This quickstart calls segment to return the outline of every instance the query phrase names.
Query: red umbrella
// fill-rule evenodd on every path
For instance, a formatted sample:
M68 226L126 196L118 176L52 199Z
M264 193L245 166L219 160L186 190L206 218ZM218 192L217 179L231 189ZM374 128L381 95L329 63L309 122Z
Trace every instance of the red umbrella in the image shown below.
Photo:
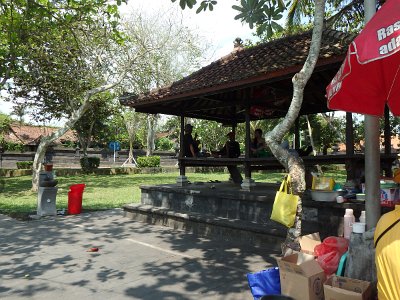
M394 115L400 115L400 0L388 0L366 25L362 31L349 46L347 56L340 69L326 89L328 101L328 108L333 109L378 116L383 116L385 103L387 103L390 109Z

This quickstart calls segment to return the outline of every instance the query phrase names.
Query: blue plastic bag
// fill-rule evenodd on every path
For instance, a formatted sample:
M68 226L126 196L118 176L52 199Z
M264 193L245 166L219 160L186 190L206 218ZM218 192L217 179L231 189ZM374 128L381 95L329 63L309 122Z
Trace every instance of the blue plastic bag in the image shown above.
M276 267L271 268L254 273L248 273L247 276L249 286L252 294L255 300L259 300L262 296L267 295L281 295L281 286L280 284L279 269Z

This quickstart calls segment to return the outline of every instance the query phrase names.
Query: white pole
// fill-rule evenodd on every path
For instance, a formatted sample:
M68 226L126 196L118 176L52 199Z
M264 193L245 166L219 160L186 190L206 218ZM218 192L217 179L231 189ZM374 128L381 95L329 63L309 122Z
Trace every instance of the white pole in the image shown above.
M114 164L116 160L116 143L114 140L113 145L114 153L113 158Z

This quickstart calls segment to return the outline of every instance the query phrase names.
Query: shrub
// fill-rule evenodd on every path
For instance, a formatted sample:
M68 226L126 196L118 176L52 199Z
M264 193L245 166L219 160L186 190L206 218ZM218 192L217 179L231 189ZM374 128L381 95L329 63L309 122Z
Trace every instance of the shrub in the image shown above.
M142 168L147 167L159 167L160 165L160 156L147 156L149 157L143 156L139 156L138 158L137 156L137 161L138 167Z
M163 137L158 139L155 141L155 146L157 150L166 150L164 151L171 150L173 147L173 142L167 138Z
M84 173L91 173L100 166L100 158L98 157L82 157L80 160L80 164L82 169Z
M4 150L7 151L14 151L23 152L24 150L24 145L22 143L6 142L4 146Z
M20 162L16 162L17 168L18 169L32 169L33 163L33 161L22 161Z

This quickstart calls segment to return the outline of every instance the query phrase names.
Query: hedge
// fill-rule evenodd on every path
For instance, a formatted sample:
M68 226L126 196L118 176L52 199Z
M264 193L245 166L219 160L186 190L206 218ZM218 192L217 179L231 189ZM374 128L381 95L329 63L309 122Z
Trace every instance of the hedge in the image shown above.
M16 162L17 168L18 169L32 169L33 165L33 161L19 161L21 162Z
M159 167L160 165L160 156L141 156L137 157L137 164L139 168L154 167Z

